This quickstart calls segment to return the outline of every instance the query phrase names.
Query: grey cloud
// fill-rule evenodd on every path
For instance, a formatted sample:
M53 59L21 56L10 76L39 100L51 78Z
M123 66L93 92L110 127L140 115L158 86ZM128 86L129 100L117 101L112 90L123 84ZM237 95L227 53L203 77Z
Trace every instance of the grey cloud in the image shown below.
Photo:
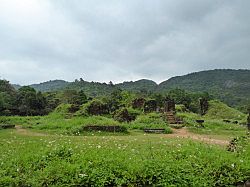
M69 80L81 77L87 80L102 81L112 80L116 82L133 79L148 78L158 81L164 80L172 76L205 69L224 68L249 68L250 30L249 12L250 2L242 0L237 1L229 0L218 1L214 0L187 0L158 0L154 1L136 0L116 0L104 1L98 0L86 1L74 0L70 1L62 0L46 0L42 1L34 0L22 0L22 7L16 4L17 0L0 0L2 7L0 5L0 76L17 83L27 83L44 81L50 79L63 78Z

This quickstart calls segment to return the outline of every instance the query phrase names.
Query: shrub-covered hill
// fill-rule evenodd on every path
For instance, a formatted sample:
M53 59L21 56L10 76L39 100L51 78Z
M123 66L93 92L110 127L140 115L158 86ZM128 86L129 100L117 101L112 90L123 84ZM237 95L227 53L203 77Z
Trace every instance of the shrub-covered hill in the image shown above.
M157 83L151 80L143 79L136 81L125 82L115 85L121 89L130 91L139 92L144 91L148 92L152 92L158 87Z
M240 106L245 106L249 103L250 105L250 70L210 70L208 71L204 71L193 73L187 75L174 77L161 83L158 85L153 81L144 79L136 81L125 82L117 84L108 83L91 82L85 81L81 79L73 82L68 82L61 80L49 81L44 83L29 85L39 91L45 92L48 91L53 91L66 89L83 90L87 95L92 96L102 96L110 93L115 89L113 88L118 88L134 92L141 92L146 93L157 92L164 93L168 91L176 88L180 88L192 92L207 92L215 96L215 98L220 100L231 106L240 108Z
M233 108L232 108L225 104L219 101L215 100L211 100L210 102L209 100L209 108L206 115L204 116L210 119L218 119L235 120L242 120L246 118L246 115L239 111Z
M29 86L37 90L38 91L46 92L51 91L55 91L63 89L69 84L69 82L62 80L51 80L43 83L37 84L33 84Z
M160 92L170 90L175 88L179 88L194 92L207 92L215 96L216 98L221 100L231 106L239 106L246 103L250 102L250 70L226 70L213 70L197 72L182 76L174 77L168 80L161 83L158 88Z
M34 88L38 91L46 92L51 91L55 91L67 89L80 90L84 90L85 93L90 96L102 96L110 93L114 90L118 88L129 91L136 92L152 92L156 89L158 85L153 81L144 79L136 81L125 82L121 83L115 85L111 83L107 84L108 83L91 82L85 81L81 79L82 80L77 80L73 82L67 82L62 80L58 80L50 81L38 84L33 84L29 86ZM18 88L17 86L14 87Z

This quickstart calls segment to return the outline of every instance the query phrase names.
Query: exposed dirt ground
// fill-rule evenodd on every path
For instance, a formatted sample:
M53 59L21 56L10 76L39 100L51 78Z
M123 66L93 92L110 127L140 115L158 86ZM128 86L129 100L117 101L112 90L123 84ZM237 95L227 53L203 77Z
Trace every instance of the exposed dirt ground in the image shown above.
M48 135L44 133L40 133L34 132L30 130L23 128L20 126L15 126L15 128L18 134L29 136L46 136Z
M174 133L166 135L163 137L174 138L178 137L181 138L189 138L195 140L200 141L211 144L224 145L228 145L229 143L229 141L225 140L215 139L210 137L206 135L202 135L189 132L188 129L184 128L180 128L182 129L173 129L172 128L173 132Z

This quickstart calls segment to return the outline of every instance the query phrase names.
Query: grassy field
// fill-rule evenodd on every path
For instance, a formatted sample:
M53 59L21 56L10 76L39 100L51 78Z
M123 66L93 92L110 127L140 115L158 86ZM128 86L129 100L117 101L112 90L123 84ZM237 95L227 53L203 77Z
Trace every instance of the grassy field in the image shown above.
M56 111L47 116L39 117L21 117L17 116L7 117L0 117L0 124L15 124L17 129L0 129L0 186L236 186L250 180L250 138L245 127L240 124L236 124L223 122L224 119L237 120L241 123L245 118L244 114L238 112L233 118L229 118L234 111L229 108L227 112L216 113L213 108L203 117L196 114L181 111L177 115L183 119L186 127L179 130L171 129L161 115L156 113L140 114L132 123L121 123L114 120L109 116L83 116L68 114L62 111ZM117 133L92 131L86 132L81 129L88 125L112 125L124 127L125 132ZM143 128L165 128L165 134L147 134L143 133ZM199 128L196 119L205 119L204 128ZM229 151L229 141L236 138ZM217 115L215 119L213 112Z
M0 186L60 186L66 185L99 186L120 186L124 185L133 186L137 185L182 186L221 186L234 185L239 182L248 180L250 176L250 148L248 144L241 152L228 152L225 147L202 143L193 141L189 139L175 138L167 138L165 134L159 135L154 134L132 133L130 135L102 136L78 136L48 135L44 136L30 133L24 135L15 130L0 130L1 139L0 148L1 152L0 159Z
M125 132L131 129L137 129L142 130L145 128L164 128L166 133L171 133L172 131L168 126L168 124L163 119L161 115L162 114L152 113L145 115L143 114L138 116L136 120L130 123L120 123L111 118L107 116L73 116L69 117L68 115L64 115L59 113L52 113L47 116L23 117L18 116L4 117L0 117L0 123L8 124L12 124L19 125L25 128L28 128L36 130L40 130L55 133L73 135L86 135L87 132L82 131L82 127L90 125L109 126L121 126L125 128Z

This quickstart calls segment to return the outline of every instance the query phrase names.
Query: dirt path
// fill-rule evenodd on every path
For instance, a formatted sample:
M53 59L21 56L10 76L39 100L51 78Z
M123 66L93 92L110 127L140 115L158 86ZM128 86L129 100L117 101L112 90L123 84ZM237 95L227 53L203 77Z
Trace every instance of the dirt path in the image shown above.
M229 144L229 141L225 140L215 139L210 137L206 135L202 135L196 134L189 132L186 128L183 128L179 129L173 129L173 133L171 134L163 135L164 137L169 138L189 138L194 140L199 141L206 143L213 144L222 145L224 146ZM28 129L25 129L20 126L17 125L15 128L18 134L29 136L48 136L47 134L43 133L34 132Z
M46 134L42 133L34 132L30 130L22 128L21 126L16 125L15 128L18 134L29 136L48 136Z
M206 135L202 135L196 134L189 132L186 128L183 128L179 129L173 129L173 133L171 134L166 135L163 137L174 138L188 138L199 141L211 144L224 145L228 145L229 143L229 141L225 140L215 139L210 137Z

